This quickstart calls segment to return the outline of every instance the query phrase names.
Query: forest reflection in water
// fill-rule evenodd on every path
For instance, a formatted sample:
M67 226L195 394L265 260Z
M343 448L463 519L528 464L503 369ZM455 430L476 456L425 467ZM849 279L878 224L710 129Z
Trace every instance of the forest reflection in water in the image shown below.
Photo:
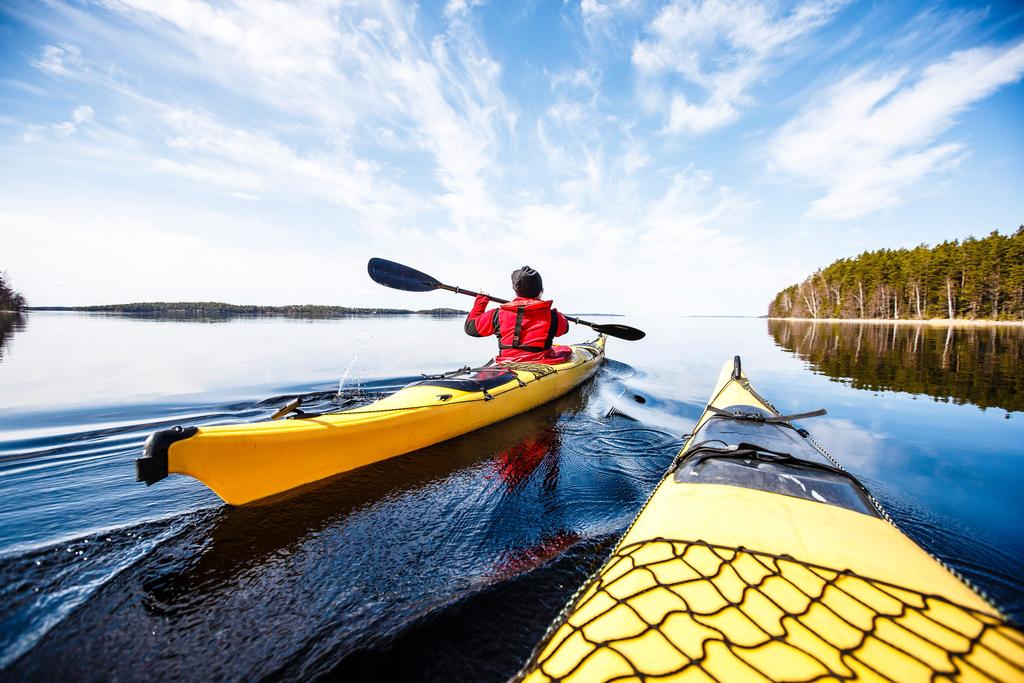
M1014 411L1024 411L1024 373L1020 372L1024 358L1024 326L975 326L920 324L860 323L770 319L767 328L777 345L809 363L813 370L858 389L877 391L897 391L930 396L937 400Z
M25 319L22 314L15 312L8 312L0 311L0 363L3 360L5 347L14 334L24 328L25 324Z

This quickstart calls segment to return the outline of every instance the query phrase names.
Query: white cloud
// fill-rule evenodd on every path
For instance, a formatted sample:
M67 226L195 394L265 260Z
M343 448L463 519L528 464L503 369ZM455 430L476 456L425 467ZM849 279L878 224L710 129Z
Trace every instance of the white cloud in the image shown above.
M51 74L62 75L68 74L71 68L79 64L81 60L81 51L74 45L64 43L59 45L46 45L38 58L31 61L32 65Z
M75 108L72 112L72 122L76 124L76 125L88 120L93 117L94 113L93 109L87 105L82 105Z
M639 0L580 0L580 12L584 22L590 24L609 21L617 16L638 11L642 4Z
M747 91L761 79L769 63L797 39L828 22L844 3L836 0L806 2L788 13L781 13L768 3L739 2L734 0L674 0L661 10L647 27L651 39L638 41L634 46L632 60L642 79L642 100L650 110L670 110L666 131L677 133L705 133L735 121L739 116L738 107L748 102ZM667 82L672 78L680 78L705 95L704 102L692 101Z
M649 165L654 160L651 156L644 152L642 148L636 145L629 146L621 159L621 163L624 174L628 176Z
M901 202L909 189L928 176L958 166L967 150L963 143L939 141L940 136L956 124L957 116L1004 85L1019 81L1024 73L1024 42L1001 48L986 47L956 52L943 61L930 65L914 80L906 69L871 77L865 69L847 77L778 131L769 147L772 165L826 191L825 195L811 205L809 215L820 218L847 219L860 217Z
M156 18L179 30L179 39L194 49L218 49L230 63L247 63L252 70L271 78L314 78L332 73L332 57L338 47L341 36L332 27L331 7L323 3L309 2L291 4L256 0L217 7L200 0L108 0L106 4L116 10L140 19Z
M552 89L557 90L561 88L570 88L587 90L593 92L599 89L602 77L600 71L595 67L591 66L590 68L566 68L553 72L546 72Z
M606 54L621 54L633 38L633 23L643 17L647 9L645 0L580 0L579 5L580 26L590 48L595 51Z
M69 120L51 124L29 124L21 137L22 141L29 144L42 142L53 135L62 138L66 138L76 133L82 125L94 119L94 111L89 105L82 105L73 109Z
M94 112L90 106L86 105L82 105L75 108L72 112L70 120L55 125L54 128L57 133L62 136L67 136L73 134L81 124L93 118Z
M483 4L485 0L472 0L468 2L465 0L448 0L445 7L444 13L446 17L450 18L470 12L471 8L475 6L479 6Z
M683 95L675 94L672 99L668 128L672 131L698 134L706 132L735 121L739 116L739 112L729 102L720 102L710 103L704 106L699 106L688 103Z
M597 0L581 0L580 5L581 14L585 17L600 17L606 15L609 11L608 7L604 5Z
M550 119L564 125L569 125L578 124L583 121L585 116L584 105L578 102L566 101L562 100L557 102L548 108L547 115Z

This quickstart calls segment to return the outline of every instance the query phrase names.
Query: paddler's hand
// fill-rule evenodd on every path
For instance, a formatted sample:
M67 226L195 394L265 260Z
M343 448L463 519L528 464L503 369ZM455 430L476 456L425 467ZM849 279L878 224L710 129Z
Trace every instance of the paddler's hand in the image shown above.
M481 293L475 297L474 304L469 314L469 319L475 319L483 314L490 300L488 295Z

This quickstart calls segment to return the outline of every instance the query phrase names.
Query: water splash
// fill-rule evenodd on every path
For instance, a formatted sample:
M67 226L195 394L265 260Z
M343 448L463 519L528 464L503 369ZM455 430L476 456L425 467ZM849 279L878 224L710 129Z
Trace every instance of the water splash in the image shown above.
M359 355L358 352L353 352L351 361L344 371L339 381L338 388L336 394L336 399L339 401L346 399L346 385L354 367L355 367L359 359ZM357 394L361 385L357 378L355 388Z

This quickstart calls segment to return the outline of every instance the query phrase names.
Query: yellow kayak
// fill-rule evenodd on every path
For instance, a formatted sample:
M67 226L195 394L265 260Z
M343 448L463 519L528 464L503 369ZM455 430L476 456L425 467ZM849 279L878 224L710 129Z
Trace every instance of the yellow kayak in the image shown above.
M518 678L527 681L816 681L820 680L915 681L951 680L1024 681L1024 634L1010 625L985 598L903 534L861 484L844 470L793 420L824 413L782 416L750 386L737 358L725 366L706 409L685 446L603 567L584 585L549 630Z
M432 445L517 415L564 395L595 374L604 359L605 336L600 336L592 343L574 345L571 360L557 365L510 363L457 372L416 382L379 401L353 409L318 415L303 415L287 420L207 427L177 427L156 432L147 439L142 458L136 459L137 479L151 485L172 473L186 474L203 482L228 504L240 505L356 468Z

